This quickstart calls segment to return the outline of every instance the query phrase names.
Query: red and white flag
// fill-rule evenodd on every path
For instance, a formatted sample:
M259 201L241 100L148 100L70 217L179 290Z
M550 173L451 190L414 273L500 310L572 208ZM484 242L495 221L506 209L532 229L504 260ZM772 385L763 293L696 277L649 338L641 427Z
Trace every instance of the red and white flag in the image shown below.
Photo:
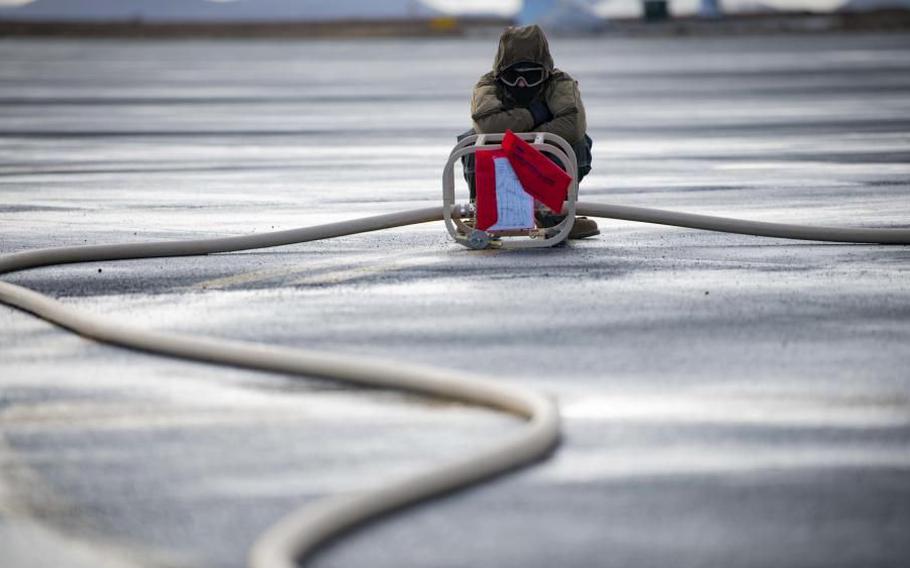
M535 226L534 215L534 198L524 190L504 150L481 150L475 153L475 177L477 222L475 227L480 230L503 230L530 229Z
M541 152L508 130L502 142L502 149L477 151L475 155L475 179L477 222L476 228L480 230L509 230L534 228L534 203L535 199L556 213L561 212L571 178L565 171Z

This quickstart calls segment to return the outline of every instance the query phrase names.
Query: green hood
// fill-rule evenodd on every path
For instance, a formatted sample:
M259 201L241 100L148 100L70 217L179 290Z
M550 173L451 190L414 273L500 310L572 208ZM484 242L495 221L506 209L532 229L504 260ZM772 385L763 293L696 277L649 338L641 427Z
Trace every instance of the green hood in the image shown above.
M494 61L493 70L494 78L513 64L520 62L531 62L541 65L551 74L554 69L554 64L546 37L542 29L537 25L531 25L520 27L510 27L504 30L500 38L498 50Z

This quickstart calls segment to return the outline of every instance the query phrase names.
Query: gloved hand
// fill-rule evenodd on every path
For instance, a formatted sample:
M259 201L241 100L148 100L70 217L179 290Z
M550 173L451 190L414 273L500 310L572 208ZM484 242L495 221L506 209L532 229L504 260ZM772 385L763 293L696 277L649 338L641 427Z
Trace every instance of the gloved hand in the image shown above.
M549 108L545 102L541 100L536 100L527 108L532 114L534 121L534 126L536 127L553 119L553 116Z

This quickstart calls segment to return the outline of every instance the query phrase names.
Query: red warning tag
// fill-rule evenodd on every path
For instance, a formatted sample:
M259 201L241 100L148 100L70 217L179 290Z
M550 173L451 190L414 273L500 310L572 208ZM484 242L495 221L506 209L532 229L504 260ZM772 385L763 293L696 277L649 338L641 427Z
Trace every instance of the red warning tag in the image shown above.
M555 213L561 213L572 177L544 154L514 134L511 130L507 130L502 143L502 147L525 191L531 195Z

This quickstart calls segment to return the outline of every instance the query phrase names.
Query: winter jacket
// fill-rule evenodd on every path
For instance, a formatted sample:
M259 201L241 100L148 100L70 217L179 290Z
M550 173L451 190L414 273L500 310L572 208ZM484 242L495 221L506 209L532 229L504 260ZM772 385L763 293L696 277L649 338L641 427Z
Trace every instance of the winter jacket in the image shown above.
M517 132L539 131L557 134L574 146L583 141L586 130L586 117L577 82L568 74L555 68L546 37L538 25L507 28L501 36L492 71L482 76L474 88L471 107L474 129L479 133L504 132L507 128ZM500 73L516 62L531 62L541 65L550 73L537 98L544 101L552 114L553 118L541 124L535 124L534 116L528 108L517 103L509 94L509 89L497 79Z

